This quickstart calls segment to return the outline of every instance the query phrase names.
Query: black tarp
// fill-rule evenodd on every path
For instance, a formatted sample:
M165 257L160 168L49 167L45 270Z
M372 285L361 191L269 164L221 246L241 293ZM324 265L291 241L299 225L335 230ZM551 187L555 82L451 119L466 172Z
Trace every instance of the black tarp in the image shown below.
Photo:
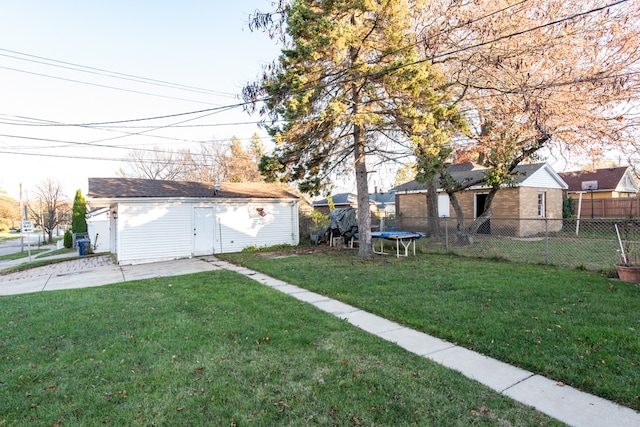
M340 235L345 237L345 241L350 238L358 232L358 224L356 216L356 208L339 208L333 210L329 215L329 226L335 236L337 230Z

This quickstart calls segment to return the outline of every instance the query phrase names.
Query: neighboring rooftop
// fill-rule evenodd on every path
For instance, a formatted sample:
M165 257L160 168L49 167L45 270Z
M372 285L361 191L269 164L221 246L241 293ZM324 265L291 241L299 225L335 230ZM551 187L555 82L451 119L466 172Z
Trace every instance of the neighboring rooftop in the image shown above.
M358 206L357 195L352 193L339 193L331 196L333 205L337 207L352 206ZM371 205L381 205L385 206L388 204L395 204L395 196L393 192L377 193L373 193L369 195L369 201ZM313 201L313 207L320 207L329 206L328 198Z
M597 187L593 191L607 191L638 192L638 185L629 167L616 167L614 168L607 168L583 171L575 171L559 173L562 178L569 186L568 191L573 192L587 191L590 183L594 183Z
M347 205L352 206L350 205L357 206L357 195L350 193L339 193L331 196L334 206L343 206ZM325 206L329 206L328 198L317 200L312 202L314 207Z
M451 165L447 168L449 173L453 179L460 183L475 182L480 182L476 185L483 186L481 180L490 169L476 165L470 162L455 164ZM521 184L535 173L541 169L546 168L555 176L558 181L561 181L560 175L554 172L547 163L537 163L533 164L526 164L517 166L513 172L515 185ZM415 180L398 186L393 189L394 192L404 192L423 191L427 189L426 185L418 182Z

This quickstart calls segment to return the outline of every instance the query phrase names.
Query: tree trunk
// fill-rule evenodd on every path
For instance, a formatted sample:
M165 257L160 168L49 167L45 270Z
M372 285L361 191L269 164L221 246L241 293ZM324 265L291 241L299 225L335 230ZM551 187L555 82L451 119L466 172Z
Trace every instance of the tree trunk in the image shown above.
M363 137L363 129L358 119L360 103L359 89L355 80L351 85L352 117L354 119L353 128L354 164L358 205L357 213L358 221L359 247L358 255L362 257L371 257L374 255L372 243L371 230L371 214L369 206L369 195L367 169L366 163L365 144ZM356 62L358 55L358 50L352 47L350 53L352 65ZM352 16L352 20L355 21L355 16Z
M466 228L465 230L464 214L456 192L448 192L449 198L456 214L456 232L457 244L462 245L471 245L473 241L472 237L468 234Z
M434 237L438 236L439 232L438 211L438 199L437 188L434 177L429 179L426 183L427 191L427 224L426 237Z
M495 189L491 189L485 201L485 208L483 213L475 219L474 223L470 226L469 233L471 235L475 235L479 229L485 222L491 218L492 214L492 207L491 209L492 202L498 190L494 188Z
M353 134L354 140L354 162L356 178L356 184L358 205L357 214L358 220L359 250L358 255L362 257L372 257L374 254L372 245L371 230L371 213L369 207L369 198L367 170L365 159L364 146L362 140L362 130L359 125L354 124Z

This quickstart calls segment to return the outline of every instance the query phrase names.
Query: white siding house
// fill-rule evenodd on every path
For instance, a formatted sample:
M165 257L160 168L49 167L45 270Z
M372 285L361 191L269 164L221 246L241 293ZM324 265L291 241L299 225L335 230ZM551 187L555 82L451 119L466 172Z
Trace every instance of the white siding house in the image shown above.
M281 244L297 245L299 241L298 220L298 197L271 184L259 183L222 183L218 188L212 184L204 183L118 178L90 178L87 202L91 207L108 207L109 227L109 239L108 246L120 264L135 264L239 251L249 247L263 247Z
M92 250L97 253L102 252L111 252L110 243L110 236L109 211L108 207L102 207L104 208L97 209L90 212L86 215L87 227L87 233L91 242Z

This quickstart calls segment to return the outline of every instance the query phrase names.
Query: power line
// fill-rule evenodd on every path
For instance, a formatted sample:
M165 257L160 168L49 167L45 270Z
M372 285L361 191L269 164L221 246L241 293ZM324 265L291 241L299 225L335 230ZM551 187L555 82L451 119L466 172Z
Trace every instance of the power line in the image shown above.
M112 161L132 162L132 159L125 158L121 158L117 159L115 158L95 157L87 156L69 155L55 154L33 153L25 153L6 151L0 150L0 154L16 155L33 156L52 158L63 158L85 160Z
M120 88L113 86L106 85L95 83L86 82L78 80L56 76L49 75L30 71L22 70L10 67L0 66L0 68L12 71L18 72L50 78L65 81L87 85L97 87L111 89L126 92L163 98L168 99L177 100L209 105L219 105L214 103L183 98L157 94L129 89Z
M489 44L505 39L523 35L527 33L564 22L617 5L624 3L629 0L619 0L619 1L583 12L577 13L573 15L513 33L501 36L491 40L464 47L409 64L405 64L376 73L371 74L372 76L384 73L388 73L401 68L457 53ZM241 103L209 109L186 112L168 115L125 120L116 121L75 124L61 124L57 126L72 126L87 127L129 123L183 116L187 115L235 108L249 104L250 102ZM554 83L549 85L549 87L553 86L577 84L589 81L593 81L614 78L623 76L622 74L617 76L605 76L589 79L571 81L563 83ZM257 101L263 101L268 100L268 97L266 97ZM74 144L74 142L70 142L58 141L64 143ZM89 145L93 143L80 143L79 144ZM121 148L117 146L106 146L108 147ZM172 127L172 125L162 126L165 127ZM19 118L26 118L19 116L13 116ZM630 73L627 75L632 75L636 73ZM12 137L10 134L6 136ZM93 144L97 143L94 140Z
M77 126L94 130L102 130L110 132L117 132L124 133L124 135L86 142L63 141L41 138L36 138L14 135L0 135L0 136L17 138L22 139L29 139L54 142L73 145L77 145L112 148L126 148L121 146L105 145L100 143L117 139L133 136L157 137L185 142L190 142L183 139L163 137L156 135L142 135L157 130L170 127L177 124L182 124L191 121L200 119L224 111L220 109L209 109L206 113L198 117L191 118L167 125L151 127L139 132L126 132L109 129L104 129L88 126ZM155 150L139 149L145 151L157 151ZM12 117L26 118L22 116L14 116ZM128 149L132 150L136 148L129 147ZM197 142L202 143L202 141L190 141L193 142ZM40 119L27 118L33 120L38 120ZM176 117L179 115L172 115L172 117Z
M111 71L100 68L91 67L79 64L38 56L16 51L0 48L0 51L7 52L17 55L21 55L30 58L36 58L38 61L31 59L22 58L11 55L4 54L0 54L0 56L3 56L25 61L81 72L100 75L152 85L177 89L182 90L228 97L235 97L235 94L217 91L160 80L154 79L123 73Z
M25 121L7 122L0 121L0 124L15 126L38 127L62 127L73 126L70 124L22 116L18 116L0 113L0 116L13 117L21 119L25 119ZM261 121L246 121L244 122L210 123L204 124L171 125L172 128L187 128L210 127L257 125L261 124ZM148 128L151 126L134 125L130 126L121 125L123 126L110 126L102 128L95 128L97 129L106 130L115 129ZM32 121L39 121L45 123L38 123ZM90 128L94 127L88 126Z
M396 67L392 67L387 71L391 71L426 62L433 62L433 60L442 58L469 50L488 45L507 39L522 35L559 24L565 22L569 21L597 12L625 3L630 0L618 0L618 1L599 7L594 8L587 11L581 12L543 24L509 34L497 37L491 40L477 43L448 52L432 56L409 64L404 64Z
M381 76L409 67L429 62L469 50L488 45L507 39L512 38L569 21L625 3L630 0L619 0L612 3L585 11L576 13L572 15L519 31L500 36L490 40L462 47L446 52L408 63L391 66L379 71L358 75L342 81L341 83L353 82L363 78ZM317 90L321 88L329 88L335 84L329 83L321 84L321 78L311 82L315 86L312 86L289 93L292 94L300 94L305 92ZM271 97L268 96L256 99L246 103L251 104L268 101ZM349 68L345 71L354 70L355 66ZM574 80L575 83L581 83L581 80ZM613 76L603 77L603 79L615 77ZM333 75L322 77L324 78L333 76ZM484 16L486 17L492 14Z
M629 0L618 0L618 1L586 11L520 31L497 37L491 40L464 47L407 64L398 65L379 72L369 74L368 76L378 75L391 72L399 69L451 55L475 48L491 44L509 38L526 34L537 30L564 22L618 5L626 2ZM248 101L235 104L225 105L210 109L198 110L168 115L115 121L87 123L61 124L56 126L96 126L129 123L143 121L160 119L200 113L221 109L227 109L241 107L253 103L252 101ZM509 8L509 7L493 12L475 20L476 21L480 20ZM254 101L265 102L269 97L265 97ZM617 76L609 76L598 78L601 79L613 78ZM302 89L300 93L318 88L310 89ZM18 52L0 49L0 51L6 51L14 53ZM515 5L521 4L528 0L523 0ZM580 80L574 80L575 83L580 83ZM568 85L573 82L567 82ZM13 117L24 118L20 116ZM131 76L126 74L122 75Z
M122 120L101 122L79 123L60 123L56 126L77 127L82 127L101 126L115 124L131 123L136 122L156 120L177 117L188 115L211 112L220 112L240 107L248 103L245 102L241 103L220 106L213 108L198 110L184 112L165 115ZM33 120L28 117L22 116L10 115L14 118Z
M513 8L521 5L529 1L530 0L521 0L521 1L504 7L504 8L493 11L486 14L477 18L465 21L461 24L443 30L432 36L437 38L458 29L463 28L471 24L481 21L485 19L501 13ZM392 52L387 53L386 52L384 56L392 55L417 46L425 42L421 40L410 44L402 48L396 50ZM372 65L380 62L381 58L374 59L376 60L367 61L368 65Z

